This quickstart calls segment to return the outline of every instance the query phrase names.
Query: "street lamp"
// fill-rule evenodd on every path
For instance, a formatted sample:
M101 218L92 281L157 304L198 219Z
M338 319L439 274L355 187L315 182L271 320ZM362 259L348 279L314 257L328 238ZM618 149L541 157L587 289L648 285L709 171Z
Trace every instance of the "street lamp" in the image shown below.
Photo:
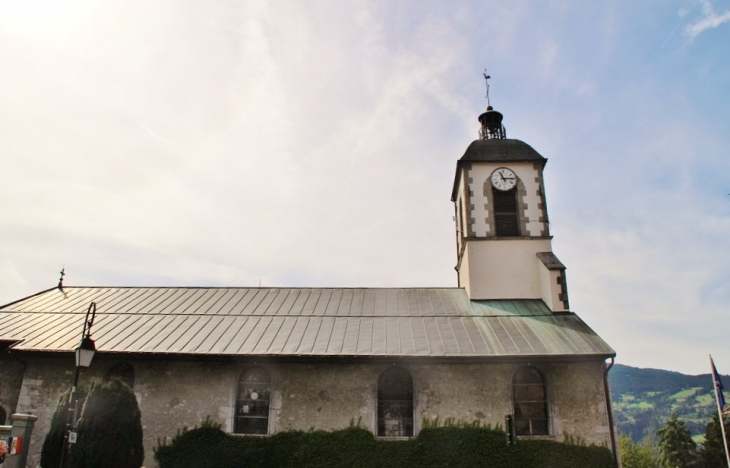
M69 444L76 442L76 427L78 408L78 399L76 395L80 370L88 368L90 365L96 350L94 341L91 337L91 328L93 324L96 312L96 303L92 302L87 311L79 345L75 350L75 373L73 385L69 396L67 425L64 437L64 443L62 449L60 463L60 468L64 468L67 453L69 448Z
M78 369L83 368L88 368L90 365L96 350L94 341L88 335L83 338L79 346L75 351L76 357L76 368L78 374Z

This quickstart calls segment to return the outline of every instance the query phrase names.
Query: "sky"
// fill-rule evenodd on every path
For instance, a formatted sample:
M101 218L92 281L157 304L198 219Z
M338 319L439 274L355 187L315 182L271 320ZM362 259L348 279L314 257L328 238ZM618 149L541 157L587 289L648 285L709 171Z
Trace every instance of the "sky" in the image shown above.
M450 198L456 161L478 134L477 116L486 109L484 70L490 75L490 103L503 114L508 137L523 140L548 159L545 180L554 251L567 268L571 308L616 350L618 363L698 374L709 372L707 355L712 353L719 371L730 374L730 156L730 0L562 1L218 1L6 1L0 7L0 305L56 286L62 267L71 286L456 287L455 229Z

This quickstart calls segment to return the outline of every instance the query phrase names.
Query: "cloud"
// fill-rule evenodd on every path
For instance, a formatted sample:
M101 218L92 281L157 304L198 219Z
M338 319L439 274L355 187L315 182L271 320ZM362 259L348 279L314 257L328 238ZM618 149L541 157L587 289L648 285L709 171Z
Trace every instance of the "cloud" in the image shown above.
M147 126L143 124L140 124L140 128L146 131L153 139L162 143L170 145L174 145L176 143L159 135Z
M730 20L730 9L720 14L715 12L710 0L700 0L702 8L702 17L693 23L685 27L685 32L693 39L708 30L716 28Z
M477 5L470 1L443 3L310 1L199 3L182 0L140 10L120 0L73 10L47 24L29 10L0 15L0 60L9 71L0 84L0 154L4 184L0 184L0 303L55 286L61 266L66 265L67 285L257 285L260 278L265 286L455 286L455 250L450 193L455 163L476 135L476 118L486 105L482 69L492 74L492 103L505 114L509 137L522 139L548 158L547 192L557 254L568 265L571 297L578 313L616 348L623 363L685 370L694 368L690 356L708 343L727 350L721 338L704 340L695 336L714 332L707 325L729 302L724 232L730 231L725 161L727 109L715 103L721 80L688 87L687 72L708 65L706 56L666 54L674 44L665 40L661 55L652 42L676 26L675 7L663 5L661 15L646 15L647 7L619 8L579 1L545 4L523 1ZM711 23L723 19L706 2L703 18ZM712 105L701 109L700 89L712 96Z

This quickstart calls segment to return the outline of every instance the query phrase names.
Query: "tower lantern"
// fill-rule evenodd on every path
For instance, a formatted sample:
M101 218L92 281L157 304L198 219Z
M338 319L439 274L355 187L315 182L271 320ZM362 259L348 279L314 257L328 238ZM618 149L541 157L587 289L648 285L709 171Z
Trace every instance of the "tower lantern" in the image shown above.
M481 125L479 132L480 139L506 139L506 128L502 125L503 115L499 112L494 110L490 103L489 94L489 80L492 77L486 74L486 68L483 74L485 80L486 88L486 97L488 106L486 112L480 115L478 119Z
M481 114L478 119L481 125L479 135L481 139L506 139L506 128L502 125L503 115L497 111L490 105L485 113Z

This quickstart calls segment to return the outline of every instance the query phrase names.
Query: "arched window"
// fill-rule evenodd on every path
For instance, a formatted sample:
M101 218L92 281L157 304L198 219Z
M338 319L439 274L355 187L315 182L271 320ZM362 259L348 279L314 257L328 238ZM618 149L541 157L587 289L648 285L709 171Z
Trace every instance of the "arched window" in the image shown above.
M107 381L113 378L118 378L130 387L130 389L134 389L135 379L135 372L133 367L128 363L124 362L120 362L113 365L108 371L105 377Z
M1 405L0 408L0 425L6 425L7 417L7 413L3 407Z
M548 425L548 412L547 391L544 377L538 370L530 366L524 366L513 375L513 393L514 413L516 434L528 436L549 434Z
M242 373L238 382L234 428L234 433L245 434L267 434L268 430L270 395L270 380L269 375L263 368L251 368Z
M378 383L378 436L393 437L412 437L414 432L413 427L413 383L410 374L402 368L392 367L383 372L380 377Z
M496 236L520 236L519 215L519 205L517 199L517 188L506 191L492 189L493 197L495 228Z

